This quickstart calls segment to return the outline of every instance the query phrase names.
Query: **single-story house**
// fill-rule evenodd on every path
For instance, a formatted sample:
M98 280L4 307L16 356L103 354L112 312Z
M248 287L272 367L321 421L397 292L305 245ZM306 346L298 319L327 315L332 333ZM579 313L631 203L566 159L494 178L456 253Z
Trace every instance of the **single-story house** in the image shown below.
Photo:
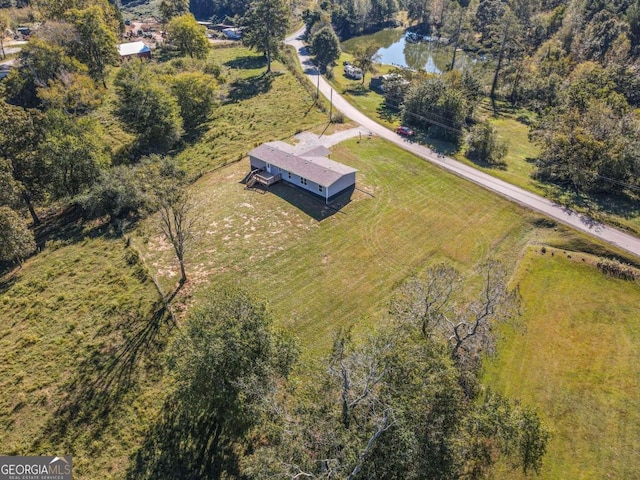
M118 50L122 61L131 58L135 57L140 58L151 58L151 49L145 43L141 41L125 43L118 45Z
M257 182L267 185L282 180L308 191L324 199L326 203L347 190L355 188L357 170L348 166L325 157L330 153L325 147L319 146L300 149L282 142L270 142L261 145L249 152L250 165L252 173L247 179L247 185L250 186Z

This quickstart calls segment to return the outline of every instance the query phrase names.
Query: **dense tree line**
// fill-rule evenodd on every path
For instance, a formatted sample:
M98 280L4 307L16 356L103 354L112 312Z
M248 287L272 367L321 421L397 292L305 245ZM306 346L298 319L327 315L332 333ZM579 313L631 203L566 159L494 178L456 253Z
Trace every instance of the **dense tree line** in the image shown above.
M537 161L536 178L587 193L633 193L638 187L638 118L635 110L640 104L640 2L636 0L613 2L566 0L480 0L476 2L440 0L405 0L399 4L420 32L447 39L452 48L450 70L454 70L456 51L460 47L483 56L485 76L464 72L462 78L446 74L434 78L419 72L397 71L394 77L386 81L384 94L387 106L399 110L405 123L428 131L430 135L459 143L471 130L469 154L488 164L498 164L504 155L500 144L493 141L491 131L486 127L472 129L476 121L474 110L482 95L488 95L496 111L500 102L533 111L538 119L532 127L532 138L541 144L541 153ZM321 2L317 9L305 12L305 21L310 39L321 29L332 27L342 37L362 33L362 25L376 23L367 19L373 4L369 1L361 4L348 2Z
M447 264L438 265L400 286L390 306L390 327L371 332L356 342L349 329L336 332L332 350L315 372L307 374L309 381L288 382L288 374L296 367L297 347L292 338L274 328L265 306L242 288L226 286L215 288L199 308L194 309L169 351L169 365L176 378L176 388L166 407L181 421L161 425L138 454L131 478L167 478L178 467L186 478L401 478L486 478L496 463L526 472L539 472L549 434L536 413L480 386L478 377L482 356L493 351L493 329L517 315L518 294L508 289L504 269L491 261L481 270L484 280L475 300L464 302L460 294L464 281L458 272Z
M34 4L46 20L19 54L19 64L3 82L0 94L0 182L3 187L0 205L14 213L3 210L3 222L14 222L7 234L13 232L14 240L7 239L7 244L21 247L3 249L1 260L19 260L34 250L21 239L34 233L17 220L28 213L34 225L40 223L39 208L46 205L74 203L85 207L85 215L107 215L118 232L125 217L159 208L159 203L150 202L142 181L135 181L139 176L132 168L140 158L151 153L165 153L176 146L183 136L195 134L214 108L219 71L206 75L201 68L164 74L163 68L137 60L124 63L115 77L116 113L124 129L134 134L134 142L115 152L109 145L101 124L93 113L103 106L109 71L120 63L116 47L122 23L117 8L105 0L90 1L80 0L56 1L40 0ZM171 17L168 25L171 45L181 55L187 55L200 61L208 54L208 43L203 31L191 14ZM122 180L116 191L108 186ZM111 165L115 162L123 165L116 168Z

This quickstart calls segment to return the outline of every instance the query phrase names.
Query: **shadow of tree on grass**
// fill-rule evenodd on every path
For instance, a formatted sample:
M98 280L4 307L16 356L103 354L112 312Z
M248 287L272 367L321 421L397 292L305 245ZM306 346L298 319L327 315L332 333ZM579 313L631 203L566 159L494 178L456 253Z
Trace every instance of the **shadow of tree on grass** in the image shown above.
M238 472L238 459L231 442L225 440L218 422L214 415L188 411L179 399L174 395L167 399L158 420L148 431L141 447L130 459L130 465L126 475L126 480L179 480L220 479L223 472L237 476Z
M401 113L399 110L389 107L383 103L376 110L378 117L388 122L392 123L396 121L401 119Z
M113 415L125 404L128 394L133 391L141 378L141 370L140 365L143 360L147 363L146 368L160 363L160 355L164 350L171 331L175 326L163 305L159 303L152 311L150 317L131 315L121 315L119 320L107 323L94 337L107 340L94 345L77 367L77 375L60 388L59 394L65 398L43 431L41 437L36 439L32 446L32 451L38 451L42 444L52 444L73 451L73 444L79 436L87 436L92 439L99 439L113 419Z
M274 74L262 74L257 76L253 76L245 79L239 79L230 84L228 96L229 100L233 103L251 98L261 94L267 93L270 89L273 82Z
M224 63L224 65L230 68L239 69L255 69L266 68L267 64L267 60L265 56L261 55L251 55L249 56L244 56L235 58Z
M359 85L354 86L344 89L343 93L355 96L367 96L370 92L370 91L366 86L362 84L357 84Z

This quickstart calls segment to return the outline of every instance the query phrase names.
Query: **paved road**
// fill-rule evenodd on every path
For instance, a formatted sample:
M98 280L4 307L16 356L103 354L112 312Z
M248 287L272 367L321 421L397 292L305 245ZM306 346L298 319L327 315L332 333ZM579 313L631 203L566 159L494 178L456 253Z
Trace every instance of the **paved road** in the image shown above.
M486 188L524 206L544 214L562 223L598 238L640 257L640 239L618 229L602 224L587 216L508 183L448 157L439 156L427 147L407 140L366 116L349 103L330 86L323 77L318 78L319 74L312 62L301 38L304 29L300 30L286 39L286 43L295 47L304 72L314 86L319 84L320 91L325 97L333 99L333 107L366 129L410 152L446 170Z

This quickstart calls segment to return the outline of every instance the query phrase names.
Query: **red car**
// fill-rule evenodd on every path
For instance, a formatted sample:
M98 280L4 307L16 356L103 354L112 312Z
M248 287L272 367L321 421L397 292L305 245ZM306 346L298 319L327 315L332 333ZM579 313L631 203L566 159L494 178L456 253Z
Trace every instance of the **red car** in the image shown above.
M410 128L405 126L401 126L396 129L396 133L397 133L404 136L410 137L415 135L415 131Z

